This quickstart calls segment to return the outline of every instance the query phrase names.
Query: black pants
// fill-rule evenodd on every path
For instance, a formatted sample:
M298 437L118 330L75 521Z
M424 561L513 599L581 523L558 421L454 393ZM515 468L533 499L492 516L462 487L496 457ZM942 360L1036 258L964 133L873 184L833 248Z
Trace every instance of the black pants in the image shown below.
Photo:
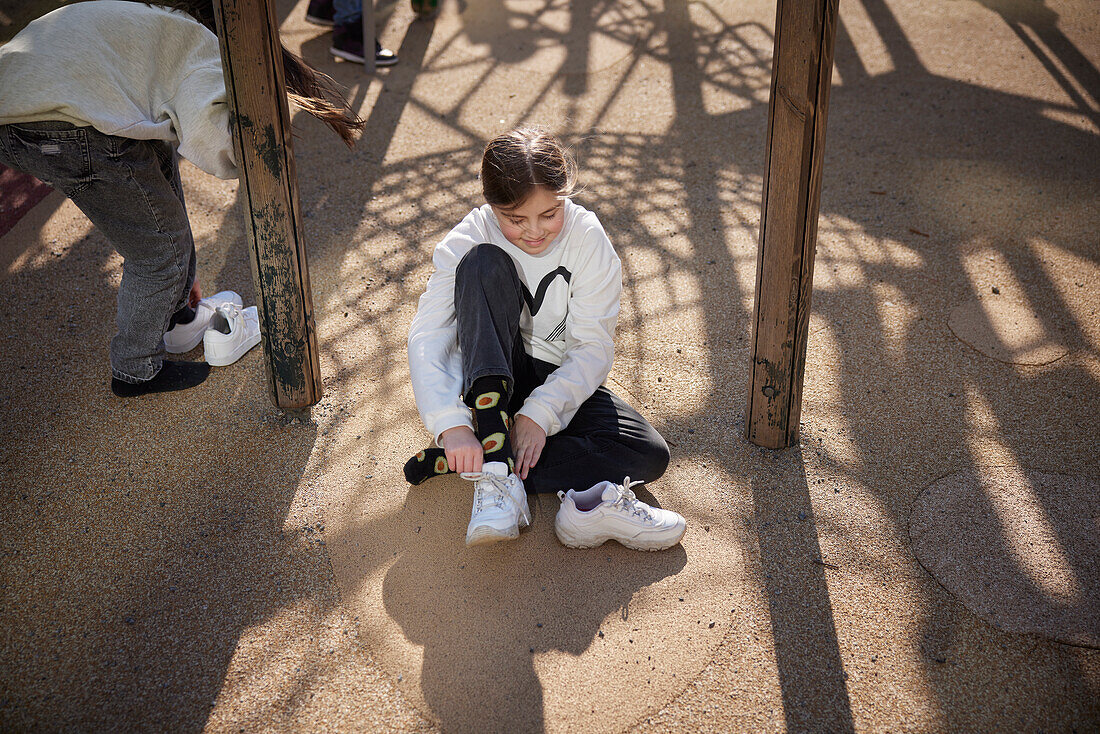
M464 395L477 378L491 375L509 378L515 385L508 412L513 416L522 406L527 396L554 372L558 366L536 359L526 353L520 333L520 320L524 303L521 283L512 259L500 248L486 242L475 247L463 257L456 270L455 301L459 345L463 355ZM548 438L541 456L524 481L528 492L554 492L571 488L582 490L604 480L620 482L628 475L632 480L653 481L663 474L671 457L666 442L644 417L602 385L584 402L566 427Z

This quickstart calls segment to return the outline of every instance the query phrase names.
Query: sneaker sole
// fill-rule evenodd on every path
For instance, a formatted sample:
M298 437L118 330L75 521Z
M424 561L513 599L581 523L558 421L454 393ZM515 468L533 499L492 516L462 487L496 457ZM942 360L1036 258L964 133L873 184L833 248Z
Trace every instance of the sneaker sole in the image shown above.
M254 338L248 340L240 345L228 355L217 355L211 356L208 349L206 355L206 362L212 366L227 366L235 363L249 351L259 343L261 339L261 335L257 334Z
M587 541L578 541L562 533L556 526L555 533L561 543L567 547L577 549L589 549L597 547L611 540L615 541L627 548L640 551L658 551L665 550L679 544L686 531L686 526L675 539L670 541L664 540L648 540L637 538L621 539L608 536L597 540Z
M330 52L334 57L355 63L361 64L365 63L365 58L330 46ZM396 58L389 58L382 60L376 58L375 63L376 67L383 68L393 66L397 64L399 60Z
M531 521L529 508L526 499L516 526L507 530L496 528L489 525L481 525L467 531L466 546L473 546L505 540L513 540L518 538L521 529L529 526Z
M355 63L361 64L365 63L364 57L360 56L338 49L335 47L330 47L330 52L334 57Z
M514 540L518 538L519 534L519 530L518 526L511 530L502 530L489 526L482 525L474 528L467 533L466 540L466 545L469 547L507 540Z

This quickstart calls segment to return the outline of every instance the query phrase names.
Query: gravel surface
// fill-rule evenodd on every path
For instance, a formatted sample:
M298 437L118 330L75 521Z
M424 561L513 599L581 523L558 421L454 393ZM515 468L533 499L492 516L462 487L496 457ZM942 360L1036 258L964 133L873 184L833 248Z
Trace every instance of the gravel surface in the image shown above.
M1084 731L1100 729L1100 652L1041 610L1080 605L1096 619L1096 560L1068 542L1079 532L1096 539L1100 395L1100 45L1100 12L1094 2L842 2L828 129L799 447L767 452L742 439L775 11L774 3L446 3L435 21L415 21L407 3L381 5L380 37L402 60L370 81L355 66L328 59L328 35L303 21L306 2L279 1L284 40L347 88L369 127L353 151L299 112L294 145L326 395L307 417L295 420L270 406L259 349L190 392L122 401L109 394L107 358L121 260L71 203L51 193L0 240L0 371L6 378L0 393L0 730L409 731ZM413 408L404 342L436 241L478 202L477 164L484 140L519 123L543 123L576 149L586 187L577 200L597 211L624 261L625 289L610 387L634 403L668 437L674 457L667 476L645 488L652 500L687 516L683 544L663 553L634 553L614 544L585 552L561 548L551 532L557 498L538 498L532 528L511 544L466 550L470 485L451 477L408 488L400 466L429 440ZM184 165L183 174L206 292L232 288L255 303L237 187ZM1013 626L989 600L999 598L1056 626ZM962 579L925 553L957 562L986 557L983 574ZM1039 576L1022 594L997 584Z

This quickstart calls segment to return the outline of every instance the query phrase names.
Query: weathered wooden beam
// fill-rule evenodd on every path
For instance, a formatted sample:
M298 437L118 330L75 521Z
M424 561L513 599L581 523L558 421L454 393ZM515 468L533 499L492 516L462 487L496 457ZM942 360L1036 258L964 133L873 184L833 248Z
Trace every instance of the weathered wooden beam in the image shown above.
M266 370L276 406L286 409L301 409L317 403L323 394L307 261L301 230L296 173L291 143L291 125L276 21L271 0L220 0L214 5L226 83L235 153L238 164L251 266L257 295Z
M822 164L831 76L838 0L778 0L758 254L751 357L752 361L746 419L746 437L754 444L779 449L797 443L817 231Z

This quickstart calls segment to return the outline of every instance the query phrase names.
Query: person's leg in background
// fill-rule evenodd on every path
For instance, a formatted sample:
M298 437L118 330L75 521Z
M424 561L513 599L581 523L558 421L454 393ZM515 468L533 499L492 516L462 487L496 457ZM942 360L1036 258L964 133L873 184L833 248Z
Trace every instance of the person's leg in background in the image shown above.
M42 122L0 126L0 157L4 163L39 178L71 198L123 257L123 277L119 289L117 318L118 332L111 342L112 391L124 397L190 388L204 381L210 368L204 363L166 361L163 338L175 315L186 312L195 275L195 252L178 173L176 154L172 146L160 141L141 141L102 134L90 127L75 127L67 123Z
M306 20L314 24L333 28L333 39L330 51L336 57L357 63L364 63L364 42L362 28L362 0L311 0L306 15ZM375 62L377 66L392 66L398 62L398 57L392 50L384 49L376 39L375 44Z

